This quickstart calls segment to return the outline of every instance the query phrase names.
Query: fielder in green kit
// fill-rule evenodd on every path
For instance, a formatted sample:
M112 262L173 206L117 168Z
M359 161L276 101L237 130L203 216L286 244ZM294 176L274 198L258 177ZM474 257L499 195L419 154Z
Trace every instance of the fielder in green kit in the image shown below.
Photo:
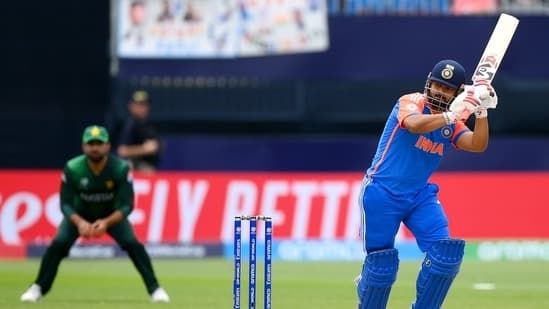
M60 206L64 217L58 228L56 235L43 256L37 278L31 286L21 297L22 302L37 302L49 291L56 276L59 265L62 259L68 256L70 249L78 237L90 238L99 237L106 233L112 237L122 249L126 251L142 278L153 302L169 302L169 297L165 290L159 286L150 259L143 244L139 242L127 217L133 209L134 197L133 184L129 174L129 167L127 162L109 153L111 146L108 132L103 126L88 126L84 131L82 141L82 149L84 153L68 161L64 168L60 193Z

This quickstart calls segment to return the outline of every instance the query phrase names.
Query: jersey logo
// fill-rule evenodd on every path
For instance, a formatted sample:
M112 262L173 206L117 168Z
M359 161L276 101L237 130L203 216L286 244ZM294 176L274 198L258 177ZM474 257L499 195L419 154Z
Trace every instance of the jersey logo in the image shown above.
M452 128L448 126L445 126L441 128L441 135L445 138L449 138L451 137L453 133L453 129Z
M418 109L416 104L414 104L410 103L406 105L406 107L408 110L413 112L417 110Z
M419 149L428 153L435 154L440 155L438 156L443 156L444 146L443 144L434 142L427 138L423 136L419 136L418 140L416 142L415 147Z
M80 179L80 186L81 188L86 189L88 186L89 182L88 178L85 177Z
M114 181L112 180L107 180L105 183L106 188L110 190L114 187Z
M442 70L441 75L444 79L448 80L452 78L454 74L454 66L447 64L445 68L445 69Z

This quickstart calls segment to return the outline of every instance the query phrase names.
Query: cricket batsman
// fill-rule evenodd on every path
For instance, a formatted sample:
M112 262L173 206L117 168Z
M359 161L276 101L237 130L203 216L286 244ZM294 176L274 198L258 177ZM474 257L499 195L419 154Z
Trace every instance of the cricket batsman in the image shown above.
M71 247L79 237L88 238L96 238L107 234L114 239L121 248L126 251L142 278L153 302L169 302L169 296L159 284L154 272L150 258L143 245L137 239L127 218L134 206L134 194L132 180L129 176L129 168L127 162L109 153L111 148L108 131L103 127L94 125L85 128L82 138L82 146L83 154L71 159L66 163L62 177L60 193L60 205L63 217L54 239L48 247L41 261L40 268L36 280L20 298L22 302L37 302L50 291L58 270L61 260L67 256Z
M450 237L447 218L437 195L440 187L428 181L438 166L445 152L453 147L470 152L483 152L487 149L489 137L488 109L497 107L497 95L489 83L479 81L465 87L465 70L457 61L443 60L435 64L427 78L423 93L413 93L402 96L398 99L387 120L371 165L367 170L359 197L362 213L360 233L366 255L361 273L356 279L359 304L359 309L371 309L386 308L392 286L396 279L399 263L398 253L395 247L395 237L402 222L413 233L420 249L425 255L416 283L416 298L411 307L417 309L433 309L441 307L453 281L459 271L464 253L465 240ZM470 130L464 122L474 113L474 130Z

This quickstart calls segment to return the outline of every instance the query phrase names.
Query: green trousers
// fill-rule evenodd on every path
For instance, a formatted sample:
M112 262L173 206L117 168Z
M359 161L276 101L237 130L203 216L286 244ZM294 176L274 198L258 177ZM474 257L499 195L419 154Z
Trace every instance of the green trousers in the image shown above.
M62 259L68 256L70 249L79 236L77 228L75 225L65 219L63 219L58 229L55 237L47 249L41 261L39 272L35 283L40 285L43 294L45 294L50 290L57 273L59 265ZM136 238L131 225L127 219L125 219L119 223L108 228L107 232L116 242L121 248L127 252L131 260L141 276L150 295L159 286L151 262L151 260L143 245Z

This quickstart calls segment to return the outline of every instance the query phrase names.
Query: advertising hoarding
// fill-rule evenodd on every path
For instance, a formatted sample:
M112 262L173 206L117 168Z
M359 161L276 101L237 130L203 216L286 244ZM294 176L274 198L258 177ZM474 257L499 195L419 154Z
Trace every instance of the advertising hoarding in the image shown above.
M313 0L246 0L242 1L232 0L119 0L115 9L116 30L113 34L116 38L118 56L124 58L217 58L270 55L322 51L328 47L328 32L326 6L325 1Z
M160 172L153 175L136 174L134 180L136 204L130 219L140 240L148 244L231 244L233 235L233 217L242 214L263 214L273 216L275 247L285 249L273 253L281 259L310 258L305 253L295 251L296 243L301 242L312 250L326 248L322 253L327 259L353 259L361 254L352 248L360 248L358 233L360 214L357 201L362 175L358 173L288 173L256 172L237 173L223 172ZM452 235L480 244L472 249L475 255L487 259L540 258L546 256L546 241L549 237L549 228L545 222L549 209L549 197L542 193L549 184L549 173L497 172L446 172L435 174L432 180L441 185L440 198L449 218ZM29 245L45 245L51 240L62 217L59 206L60 171L27 171L0 171L0 246L4 255L20 255L22 247ZM397 244L413 243L414 238L404 226L397 235ZM107 236L97 240L80 240L79 245L113 243ZM159 255L168 251L180 254L187 248L155 248ZM515 244L513 248L520 248L521 256L510 248L511 240L530 242ZM258 236L261 243L263 232L260 222ZM243 225L243 242L248 234Z

